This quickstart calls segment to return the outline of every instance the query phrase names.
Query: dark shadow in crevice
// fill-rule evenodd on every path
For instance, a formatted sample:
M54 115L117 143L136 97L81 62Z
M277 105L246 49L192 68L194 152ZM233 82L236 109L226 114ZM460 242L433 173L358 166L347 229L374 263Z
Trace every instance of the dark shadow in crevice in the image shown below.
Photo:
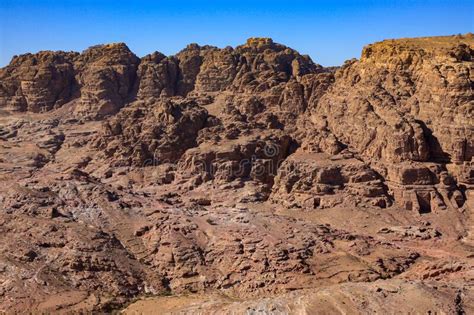
M444 151L437 137L433 135L433 131L429 128L427 126L423 121L419 120L414 120L421 126L425 138L429 147L429 161L433 162L444 163L451 163L451 155Z
M431 211L431 207L430 196L428 193L427 195L425 194L421 195L417 193L416 195L419 205L419 213L421 214L430 213Z

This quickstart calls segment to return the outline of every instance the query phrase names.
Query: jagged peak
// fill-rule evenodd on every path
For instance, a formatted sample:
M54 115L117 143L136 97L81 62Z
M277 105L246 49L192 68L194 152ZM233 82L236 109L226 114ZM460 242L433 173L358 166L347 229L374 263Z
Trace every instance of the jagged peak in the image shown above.
M144 56L140 59L143 61L157 63L158 63L167 57L162 53L158 51L156 51L152 53Z
M129 63L139 63L139 59L129 48L125 43L110 43L108 44L104 44L96 45L92 46L85 50L79 55L77 59L83 62L88 62L101 60L106 62L104 63L115 62L124 64Z
M294 50L284 45L277 43L274 42L273 39L264 37L252 37L247 39L246 43L242 45L236 47L236 49L243 51L250 51L263 52L266 50L272 50L278 52L287 49L291 49L292 51Z
M69 59L71 60L79 54L79 53L71 51L70 52L62 51L43 50L36 53L27 53L13 56L8 66L17 66L26 62L29 62L33 64L40 63L57 62L62 63Z
M99 50L97 49L104 50L110 50L115 49L126 50L130 51L129 47L124 43L122 42L117 42L115 43L99 44L88 47L87 49L83 51L83 53L94 50Z
M274 44L273 39L269 38L261 37L250 37L252 38L248 38L245 45L257 47L262 46L270 46Z

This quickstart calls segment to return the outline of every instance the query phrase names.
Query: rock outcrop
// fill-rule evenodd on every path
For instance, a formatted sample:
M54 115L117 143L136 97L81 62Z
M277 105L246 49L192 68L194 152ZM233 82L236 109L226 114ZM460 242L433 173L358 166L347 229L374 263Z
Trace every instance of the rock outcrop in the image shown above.
M73 53L44 51L36 54L27 54L15 57L7 67L1 70L0 106L19 111L44 112L57 108L71 101L75 101L77 105L76 111L78 115L93 118L101 118L117 112L131 98L136 78L138 65L140 61L128 48L125 44L119 44L99 45L88 49L81 54Z
M474 36L470 34L441 37L389 40L365 47L359 60L349 60L342 67L324 68L296 51L266 38L250 38L243 46L221 48L191 44L172 57L156 52L139 59L123 44L96 45L81 53L48 51L14 57L11 63L0 71L0 231L0 310L7 313L34 309L40 312L111 312L142 296L158 296L155 302L173 306L170 311L197 312L307 312L324 311L469 313L472 309L474 225L473 110ZM140 301L130 306L127 311L145 312Z
M80 101L76 111L84 116L93 115L92 118L98 118L117 113L122 106L131 98L137 74L136 73L140 60L128 48L125 44L111 44L92 47L86 50L75 59L76 77L77 81L80 86Z
M323 153L301 153L297 152L286 159L279 169L272 194L272 201L282 203L287 207L293 207L311 209L320 209L331 208L346 202L354 202L356 206L364 202L384 208L391 204L391 199L385 186L382 177L361 161L342 154L330 157Z
M451 176L462 185L471 181L469 177L472 169L474 119L473 114L474 101L472 91L472 76L474 52L472 48L474 37L470 34L464 36L389 40L367 46L363 51L361 59L347 62L336 74L335 83L319 101L311 104L313 120L323 120L340 141L347 145L366 159L378 163L373 167L385 177L397 200L408 207L429 211L433 202L443 207L450 207L449 200L456 191L455 187L448 187L454 182ZM444 186L438 191L434 185L439 183ZM413 194L404 194L404 190L414 190Z
M74 58L79 54L73 53L44 51L37 54L27 54L13 58L10 64L6 67L0 70L0 107L20 111L42 112L51 110L59 107L71 100L76 90L74 75Z

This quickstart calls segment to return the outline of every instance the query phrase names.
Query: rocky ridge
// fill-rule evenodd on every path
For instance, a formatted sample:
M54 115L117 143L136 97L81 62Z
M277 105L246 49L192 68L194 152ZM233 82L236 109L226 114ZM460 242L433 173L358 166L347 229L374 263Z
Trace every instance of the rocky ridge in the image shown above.
M293 292L308 303L338 310L340 305L321 306L321 297L310 289L325 288L331 292L360 291L373 287L374 281L423 298L413 311L469 310L473 279L472 249L474 245L473 195L474 109L473 84L474 36L469 34L458 36L389 40L365 46L360 60L350 60L337 69L323 67L292 49L265 38L250 38L244 46L222 48L192 44L172 57L156 52L139 59L123 44L98 45L79 53L49 51L14 57L11 63L0 71L0 222L4 237L0 244L2 310L36 307L45 312L110 310L144 294L220 293L235 299L263 298L245 307L266 310L285 308ZM390 294L368 303L374 311L386 311L383 301L399 302ZM437 297L453 302L444 309L435 305ZM361 294L351 300L366 299Z

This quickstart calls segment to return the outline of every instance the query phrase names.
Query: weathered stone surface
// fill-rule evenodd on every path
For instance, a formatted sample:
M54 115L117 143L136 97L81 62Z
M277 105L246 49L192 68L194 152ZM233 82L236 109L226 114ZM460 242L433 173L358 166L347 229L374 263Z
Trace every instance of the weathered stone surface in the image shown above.
M26 54L14 58L8 66L0 70L0 107L20 111L42 112L57 108L69 101L73 97L76 87L75 85L73 61L78 54L74 53L44 51L36 54Z
M323 120L340 141L354 149L368 160L380 161L379 170L382 174L388 173L387 179L403 185L432 185L438 182L443 163L469 166L454 168L453 174L457 180L464 181L470 177L472 155L474 120L473 113L474 103L472 90L468 87L472 85L473 53L472 47L474 40L472 33L463 36L393 40L389 40L367 46L363 51L361 59L350 61L337 71L335 83L318 102L312 102L311 109L313 120ZM404 161L441 163L438 171L428 170L424 163L399 164Z
M405 227L401 226L396 226L394 227L390 227L382 228L378 233L393 235L397 237L401 240L414 239L418 239L425 240L433 238L440 237L441 235L437 230L430 227L423 227L409 226Z
M330 159L329 155L322 153L312 153L296 152L283 163L279 169L271 197L272 201L283 204L288 207L295 207L309 209L322 209L329 208L349 202L359 203L368 202L383 208L387 207L391 202L386 188L383 184L381 176L375 172L362 162L353 158L342 157Z
M176 162L184 151L196 145L196 140L199 130L205 126L208 116L207 111L192 100L174 99L158 99L151 104L138 102L122 111L110 120L104 123L104 137L98 140L97 146L102 149L106 157L115 160L117 165L128 165L132 164L140 166L155 165L170 162Z
M171 311L198 312L232 312L296 310L312 313L317 311L404 312L469 313L472 309L472 248L474 244L473 197L473 36L469 35L384 41L365 47L360 60L352 60L338 68L324 68L294 50L265 38L251 38L242 46L221 48L191 44L173 57L156 52L139 59L123 44L98 45L80 53L44 52L17 57L0 72L0 231L0 309L8 313L32 308L41 312L110 312L141 296L186 294L183 302L175 295ZM187 299L203 299L206 304L193 307ZM219 302L223 295L232 297L232 301ZM205 299L219 295L212 303Z
M92 47L80 54L76 53L56 52L45 51L34 54L27 54L14 58L8 66L1 70L0 77L1 86L0 91L0 106L22 111L42 112L57 108L70 101L79 98L76 110L77 115L95 118L100 118L117 112L128 101L133 91L139 59L131 52L125 44L110 44Z
M176 94L176 83L178 79L179 69L178 61L175 57L167 58L162 54L158 52L142 57L137 73L138 79L136 84L138 85L138 98L145 99L152 97L168 96L172 96Z
M117 44L101 45L89 48L75 59L75 66L77 73L77 79L78 83L81 87L81 93L80 102L76 109L77 114L85 116L92 116L92 118L100 118L112 114L117 113L122 106L128 101L135 83L138 65L140 61L128 48L125 44Z

